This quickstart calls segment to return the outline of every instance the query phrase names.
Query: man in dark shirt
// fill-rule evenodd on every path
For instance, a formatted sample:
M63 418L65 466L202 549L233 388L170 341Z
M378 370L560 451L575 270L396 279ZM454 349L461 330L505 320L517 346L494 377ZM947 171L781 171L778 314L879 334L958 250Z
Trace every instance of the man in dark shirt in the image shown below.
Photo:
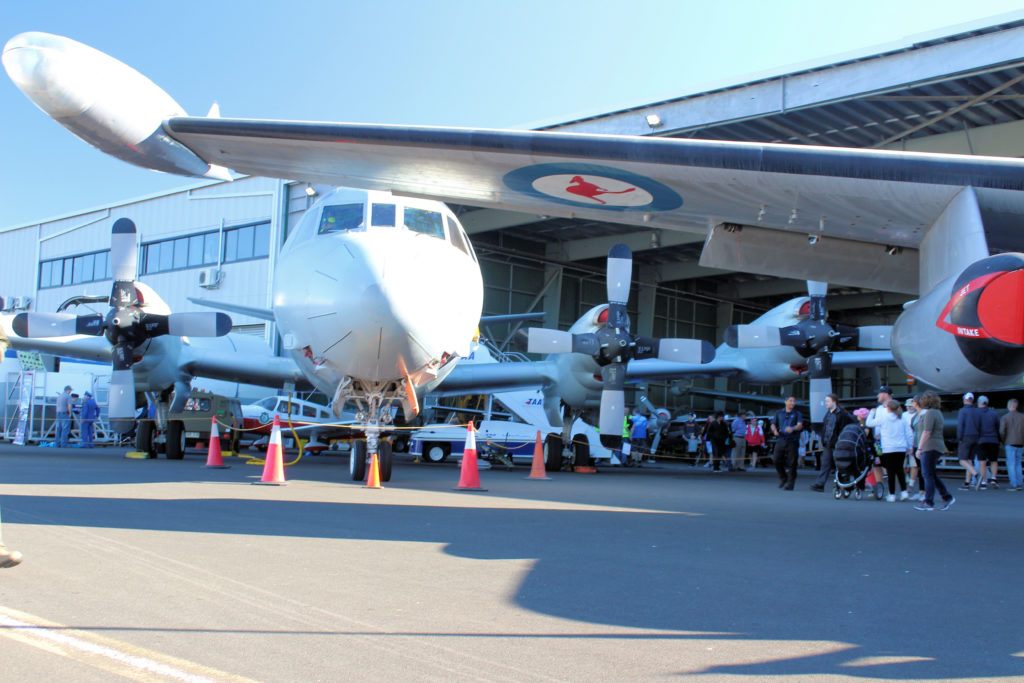
M789 396L785 402L785 409L778 411L773 418L771 425L772 432L776 437L776 441L773 458L780 481L779 488L786 490L793 490L796 479L800 431L803 429L802 415L795 408L796 400L794 396Z
M968 391L963 397L963 405L958 414L957 435L958 445L958 457L960 465L966 469L966 480L961 490L970 490L971 482L977 475L973 462L980 432L980 423L978 411L974 403L974 394Z
M999 417L995 410L989 406L989 399L985 396L979 396L977 403L977 409L979 429L979 435L976 449L979 476L976 487L980 489L991 488L997 488L999 444Z
M835 471L833 452L840 433L846 425L856 422L855 418L838 405L838 397L834 394L828 394L825 399L827 412L823 420L821 438L822 450L821 467L817 480L808 488L822 493Z

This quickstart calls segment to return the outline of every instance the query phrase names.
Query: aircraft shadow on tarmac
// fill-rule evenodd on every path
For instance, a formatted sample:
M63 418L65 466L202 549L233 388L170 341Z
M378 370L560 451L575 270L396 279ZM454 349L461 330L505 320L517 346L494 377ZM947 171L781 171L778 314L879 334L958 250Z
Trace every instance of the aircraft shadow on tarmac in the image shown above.
M436 543L453 555L477 559L536 558L536 563L516 592L515 601L522 608L567 619L648 630L640 633L625 632L615 638L706 639L721 641L824 641L832 649L848 643L849 649L826 654L712 668L704 673L755 675L831 675L900 679L1016 676L1024 672L1024 635L1019 628L1019 550L1000 550L1020 529L1015 523L994 530L992 537L967 546L990 545L994 537L1004 542L972 557L950 558L949 544L966 540L924 538L912 529L886 542L887 531L872 525L808 524L805 516L781 510L778 516L716 522L710 517L638 512L437 507L213 498L165 500L4 495L5 521L102 528ZM851 661L881 657L871 666L851 666ZM933 599L924 601L921 586L927 585Z

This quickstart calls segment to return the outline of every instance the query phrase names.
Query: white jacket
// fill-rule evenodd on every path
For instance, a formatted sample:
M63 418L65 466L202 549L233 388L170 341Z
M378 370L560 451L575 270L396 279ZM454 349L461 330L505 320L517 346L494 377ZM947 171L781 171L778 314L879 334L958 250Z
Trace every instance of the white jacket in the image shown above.
M913 431L908 421L904 421L884 407L878 407L870 412L865 422L866 426L873 428L875 437L881 444L882 453L904 453L913 447Z

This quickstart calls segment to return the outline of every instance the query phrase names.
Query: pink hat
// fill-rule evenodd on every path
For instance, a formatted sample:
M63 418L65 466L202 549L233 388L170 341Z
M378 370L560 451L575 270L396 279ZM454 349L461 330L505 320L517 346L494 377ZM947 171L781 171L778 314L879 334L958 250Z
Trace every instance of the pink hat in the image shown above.
M869 414L870 411L866 408L862 407L854 410L854 415L858 418L866 418Z

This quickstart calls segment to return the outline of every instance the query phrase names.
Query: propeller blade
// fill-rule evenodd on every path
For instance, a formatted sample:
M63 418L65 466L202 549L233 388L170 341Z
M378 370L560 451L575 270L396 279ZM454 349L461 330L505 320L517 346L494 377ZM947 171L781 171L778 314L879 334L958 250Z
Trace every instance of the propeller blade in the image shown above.
M110 259L112 275L115 282L133 282L136 276L137 256L137 231L134 222L126 218L120 218L113 224L111 236L111 244ZM134 298L134 288L131 296ZM116 305L113 299L111 305Z
M527 328L527 353L547 354L552 353L570 353L573 349L573 335L568 332L543 328Z
M600 342L596 334L590 333L585 334L574 334L572 341L572 352L596 356L600 350Z
M607 325L612 329L617 329L629 332L630 323L626 307L623 303L609 303L607 319Z
M701 340L672 338L660 339L655 339L639 336L636 340L636 348L635 357L639 360L650 358L656 358L667 361L683 363L698 364L709 362L715 358L715 348L709 343Z
M133 282L129 281L115 281L113 284L110 299L110 305L116 309L121 309L137 305L138 301L137 293Z
M761 325L732 325L725 330L725 343L732 348L767 348L781 345L781 330L776 327Z
M857 328L858 341L856 346L863 349L875 349L882 350L891 348L891 340L892 326L864 326Z
M599 424L600 436L602 444L609 448L617 448L621 445L623 420L625 412L625 401L623 388L625 384L626 368L625 364L619 363L613 363L603 367L601 371L603 382L603 388L601 396Z
M12 321L12 329L18 336L26 338L41 338L66 336L78 333L78 316L71 314L49 313L21 313L16 315ZM102 332L102 318L100 318L101 328Z
M171 313L167 319L169 334L177 336L212 337L224 336L230 332L233 322L228 314L217 312L187 312L185 313Z
M132 369L116 369L112 372L108 398L108 415L111 428L118 433L125 433L130 430L134 422L136 411L136 399L134 383L134 375Z
M606 277L607 295L610 304L624 304L628 301L632 272L632 257L630 248L623 244L616 244L610 249L607 261ZM609 323L611 323L611 315L609 315Z
M824 282L814 281L807 280L808 293L810 297L810 319L818 321L825 321L827 317L827 305L826 300L828 284Z
M810 377L810 408L812 424L820 424L824 417L826 410L824 402L827 395L832 393L831 376L831 355L826 352L820 352L808 358L808 373Z
M825 398L827 395L832 393L832 385L830 377L818 378L810 378L810 413L811 423L817 425L822 423L826 413Z
M77 334L97 336L101 336L104 332L104 316L97 314L83 316L77 316L76 321L76 330Z
M607 448L620 448L622 441L622 433L625 410L624 390L604 389L601 395L599 425L601 443Z

